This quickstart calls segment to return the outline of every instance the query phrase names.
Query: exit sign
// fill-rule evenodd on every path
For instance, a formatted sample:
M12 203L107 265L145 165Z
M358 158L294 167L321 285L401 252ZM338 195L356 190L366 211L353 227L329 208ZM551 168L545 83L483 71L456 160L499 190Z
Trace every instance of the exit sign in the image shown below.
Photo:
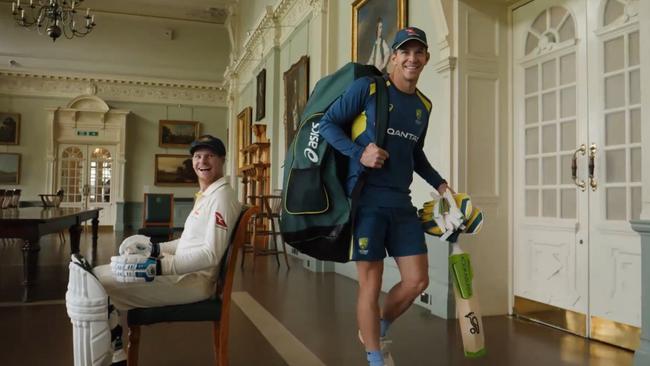
M98 132L96 131L77 131L77 135L80 136L98 136Z

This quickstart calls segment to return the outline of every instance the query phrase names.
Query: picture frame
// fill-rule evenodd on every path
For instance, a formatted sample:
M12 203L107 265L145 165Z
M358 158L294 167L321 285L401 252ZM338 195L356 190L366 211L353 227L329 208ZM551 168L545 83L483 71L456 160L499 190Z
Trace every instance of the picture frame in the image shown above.
M20 129L20 119L21 115L17 113L12 113L0 112L0 145L19 145Z
M352 5L352 61L364 64L373 64L384 73L389 72L389 57L392 52L390 46L397 31L405 27L407 22L407 0L355 0Z
M237 116L237 140L238 162L238 166L240 174L242 169L246 163L246 155L243 151L244 148L251 144L252 140L252 107L248 106L243 109Z
M256 97L256 114L255 121L261 121L265 116L265 103L266 81L266 69L262 69L258 74L256 78L256 88L257 92Z
M192 166L192 157L186 154L155 154L155 178L154 185L159 186L197 186L198 182L198 178Z
M198 138L199 134L199 121L164 120L159 120L159 147L170 148L188 148L192 142Z
M21 166L21 153L0 153L0 185L15 185L20 184Z
M288 149L299 127L300 119L306 105L309 94L309 56L303 56L283 74L284 82L284 89L285 103L284 116L285 138L285 149Z

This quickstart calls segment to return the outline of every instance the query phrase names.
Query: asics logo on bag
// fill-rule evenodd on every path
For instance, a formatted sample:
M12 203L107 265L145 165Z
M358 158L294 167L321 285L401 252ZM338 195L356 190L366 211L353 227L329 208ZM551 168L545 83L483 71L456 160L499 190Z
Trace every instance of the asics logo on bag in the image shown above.
M387 130L387 134L395 136L417 142L420 138L416 135L411 133L398 130L392 128L388 128Z
M318 155L315 150L317 150L319 142L319 122L312 122L311 130L309 136L308 147L304 149L303 153L311 162L316 163L318 162Z

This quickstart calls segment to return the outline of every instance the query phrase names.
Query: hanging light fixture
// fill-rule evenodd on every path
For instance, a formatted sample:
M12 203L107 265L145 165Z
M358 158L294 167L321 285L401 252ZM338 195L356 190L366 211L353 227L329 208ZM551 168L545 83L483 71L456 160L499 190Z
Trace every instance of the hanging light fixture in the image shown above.
M12 14L14 19L18 25L28 28L36 28L39 34L42 34L42 29L45 29L45 33L55 41L62 35L69 39L76 37L82 37L90 33L95 28L94 15L90 15L90 7L85 10L85 16L77 16L77 7L85 0L74 0L70 1L62 0L29 0L29 4L24 0L21 5L21 0L12 1Z

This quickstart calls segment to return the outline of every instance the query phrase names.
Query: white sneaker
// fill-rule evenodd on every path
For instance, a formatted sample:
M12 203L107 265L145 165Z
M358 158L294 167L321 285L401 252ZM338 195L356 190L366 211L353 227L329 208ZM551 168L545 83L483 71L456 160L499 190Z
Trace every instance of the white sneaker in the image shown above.
M380 337L380 351L381 351L384 363L384 366L395 366L394 361L390 352L390 345L392 344L392 340L390 340L385 337ZM361 343L365 344L362 336L360 330L358 332L358 337Z

